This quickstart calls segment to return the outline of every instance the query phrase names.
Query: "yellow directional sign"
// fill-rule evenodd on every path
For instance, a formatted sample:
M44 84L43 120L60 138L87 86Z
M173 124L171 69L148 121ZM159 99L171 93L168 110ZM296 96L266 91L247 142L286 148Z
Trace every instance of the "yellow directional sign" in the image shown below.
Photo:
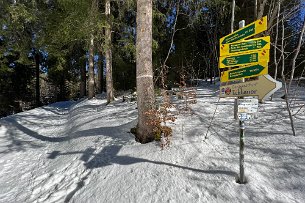
M256 77L257 76L264 75L268 74L268 62L264 61L266 62L259 63L254 65L242 67L227 71L221 73L221 82L225 82L229 81L236 80L244 78Z
M266 37L257 38L249 40L246 40L238 42L227 44L221 44L220 47L220 56L222 56L240 53L245 52L258 50L263 49L270 49L270 36L266 36Z
M238 54L234 54L227 56L221 56L219 59L219 68L223 68L236 66L245 65L251 65L265 61L269 62L269 50L268 50L262 49L264 50L260 50Z
M262 18L236 31L228 35L221 38L220 41L220 45L225 44L236 42L237 42L255 35L264 31L267 30L267 16L266 16Z
M264 100L270 96L276 91L282 87L282 83L275 80L269 75L263 75L258 77L258 80L243 82L245 83L237 83L237 84L221 86L220 89L220 96L221 98L228 97L234 97L253 96L258 96L258 99L263 100Z

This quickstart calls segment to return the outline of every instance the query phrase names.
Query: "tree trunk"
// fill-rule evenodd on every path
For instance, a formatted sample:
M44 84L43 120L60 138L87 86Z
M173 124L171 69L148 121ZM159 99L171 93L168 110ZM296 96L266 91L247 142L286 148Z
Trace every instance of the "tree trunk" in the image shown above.
M81 58L80 67L81 80L80 83L80 96L82 99L85 95L86 97L86 64L84 60L82 59Z
M112 62L111 39L111 25L110 6L110 0L106 0L105 5L106 22L105 37L105 48L106 70L106 83L107 99L107 103L109 103L113 101L114 99L113 88L112 69Z
M232 0L232 8L231 23L231 33L234 32L234 26L235 12L235 0Z
M268 25L266 35L270 35L271 31L271 29L270 28L274 26L273 22L277 17L278 12L281 12L277 10L281 8L280 7L276 5L281 4L282 0L278 0L274 2L274 9L270 11L269 10L268 19Z
M274 78L276 81L277 77L278 71L278 66L279 62L277 60L277 48L278 34L279 30L278 28L279 22L280 12L281 2L279 2L278 5L277 21L276 26L276 31L275 35L276 33L274 44L274 59L275 69ZM273 94L271 97L271 102L273 98Z
M300 34L299 37L298 43L296 49L295 48L295 53L293 58L292 61L291 74L288 88L288 92L289 92L294 76L296 61L297 58L299 54L301 48L303 37L305 30L305 16L304 16L302 29Z
M264 9L266 5L267 1L268 0L260 0L259 3L259 8L257 16L257 19L261 19L263 17L264 13Z
M285 94L285 101L286 105L290 120L290 122L292 130L293 136L296 136L295 128L294 127L294 123L290 107L289 102L288 88L287 88L285 76L284 72L285 70L285 57L284 53L285 53L284 47L285 29L284 22L285 18L283 16L282 23L282 33L281 48L282 66L281 75L284 88Z
M98 70L97 85L97 91L98 93L102 93L103 91L103 65L102 52L100 49L99 54L100 52L99 56L98 65Z
M39 52L36 51L35 56L35 67L36 73L35 71L36 81L35 89L36 91L36 105L37 107L41 105L40 100L40 77L39 79L40 75L40 66L39 68L40 62L40 57Z
M254 0L254 20L257 20L258 15L257 12L257 6L258 0Z
M148 123L150 118L146 115L150 110L155 108L154 103L155 102L154 95L153 75L152 64L152 0L137 0L137 25L136 54L137 83L137 94L138 116L138 123L137 127L136 140L142 143L146 143L154 140L153 126Z
M94 37L92 33L90 37L89 54L89 60L88 77L88 99L92 99L95 95L94 82Z

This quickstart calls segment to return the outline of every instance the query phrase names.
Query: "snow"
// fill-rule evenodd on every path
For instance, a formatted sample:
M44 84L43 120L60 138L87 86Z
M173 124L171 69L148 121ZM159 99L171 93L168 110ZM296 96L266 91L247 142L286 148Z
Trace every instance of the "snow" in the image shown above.
M239 172L239 142L238 121L233 119L233 99L218 99L218 88L202 82L203 86L197 87L197 103L190 105L191 110L180 113L175 123L170 125L173 129L173 136L170 147L161 150L159 142L154 142L143 145L136 142L133 135L128 131L137 124L136 102L123 102L119 99L112 104L106 106L106 100L101 98L74 102L60 102L4 118L0 120L0 202L138 202L305 202L305 128L304 97L304 87L298 89L297 98L292 104L293 113L298 113L295 117L296 137L292 136L288 115L285 109L285 101L281 98L283 91L277 92L274 99L259 105L259 113L257 119L246 122L245 146L245 171L247 180L247 184L237 184L236 179Z

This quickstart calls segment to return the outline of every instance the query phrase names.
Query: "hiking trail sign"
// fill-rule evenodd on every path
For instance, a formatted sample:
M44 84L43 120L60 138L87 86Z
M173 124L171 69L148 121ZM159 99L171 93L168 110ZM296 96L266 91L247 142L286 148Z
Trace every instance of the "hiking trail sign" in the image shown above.
M280 89L282 87L282 83L275 80L269 75L263 75L258 77L258 80L243 82L245 83L240 83L229 85L220 86L220 98L233 97L256 96L258 96L259 101L260 100L264 100L270 96L276 91Z
M266 37L257 38L249 40L246 40L239 42L227 44L221 44L220 47L220 56L225 56L233 54L245 52L249 51L253 51L261 49L270 49L270 36L266 36Z
M221 56L219 59L219 68L223 68L235 66L244 65L251 65L255 63L259 63L264 61L269 62L269 50L268 50L262 49L264 50L258 50L253 52L249 52L241 54L234 54L227 56Z
M260 75L264 75L268 74L268 62L263 62L257 64L244 67L238 68L231 70L223 72L222 71L221 78L221 82L225 82L245 78L255 77Z
M266 30L267 30L267 16L264 16L264 17L242 28L228 35L221 38L220 41L220 45L225 44L227 44L239 41L250 37L260 33Z

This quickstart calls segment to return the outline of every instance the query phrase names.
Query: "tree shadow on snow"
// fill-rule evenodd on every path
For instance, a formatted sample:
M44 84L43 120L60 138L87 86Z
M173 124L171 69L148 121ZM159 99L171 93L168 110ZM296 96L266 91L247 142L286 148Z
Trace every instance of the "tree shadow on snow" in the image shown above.
M69 135L65 136L56 137L48 136L43 135L28 128L21 124L17 121L13 119L9 119L3 124L8 127L6 132L7 136L2 137L4 143L8 143L4 146L1 147L6 149L2 150L4 151L0 151L0 155L14 151L26 151L27 148L39 148L45 146L39 141L48 142L54 142L52 143L70 141L76 139L84 137L105 136L110 138L114 140L119 144L123 144L135 138L128 133L131 127L134 126L134 120L130 121L118 126L109 126L90 129L74 132L76 133L69 133L67 129ZM35 138L33 139L28 139L22 134L28 135L28 138ZM21 133L17 132L20 131Z

